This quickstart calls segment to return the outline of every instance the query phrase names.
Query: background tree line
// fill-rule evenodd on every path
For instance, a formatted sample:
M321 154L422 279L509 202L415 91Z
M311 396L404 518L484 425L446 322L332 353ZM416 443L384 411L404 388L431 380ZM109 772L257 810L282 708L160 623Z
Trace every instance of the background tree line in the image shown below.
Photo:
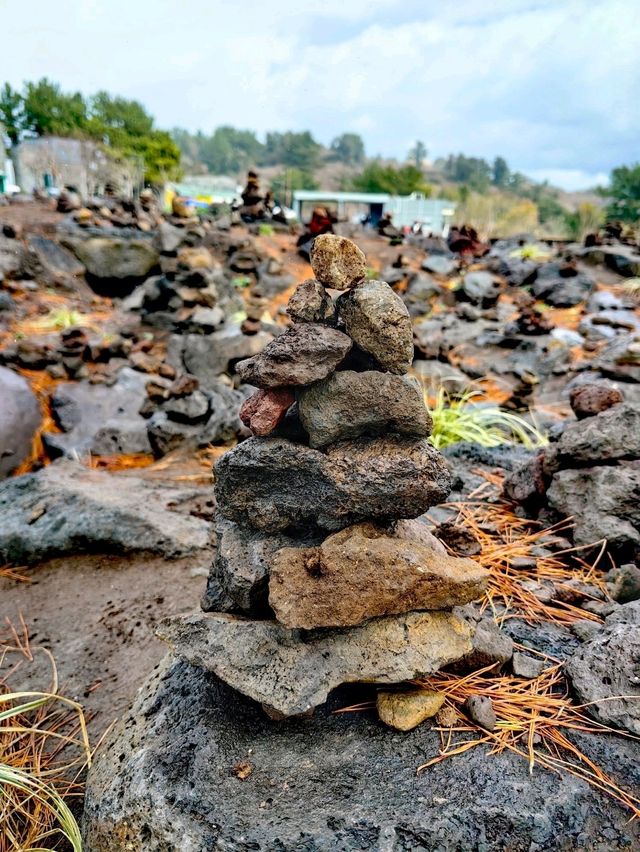
M36 82L26 82L21 90L16 90L6 82L0 91L0 121L10 148L29 138L49 135L90 139L103 144L116 156L140 158L144 162L145 182L156 185L180 175L180 150L170 134L155 127L153 118L139 102L111 95L103 90L87 98L79 92L65 93L58 84L44 78Z

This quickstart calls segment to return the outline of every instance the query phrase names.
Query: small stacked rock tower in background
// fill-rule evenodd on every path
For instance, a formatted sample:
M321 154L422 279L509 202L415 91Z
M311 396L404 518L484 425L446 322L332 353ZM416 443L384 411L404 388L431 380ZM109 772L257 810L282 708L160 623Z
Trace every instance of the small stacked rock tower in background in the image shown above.
M160 632L180 656L211 671L278 717L305 713L325 701L330 690L345 682L395 683L428 674L465 656L471 649L471 627L451 609L482 596L489 574L473 560L451 557L418 517L447 498L451 479L443 458L428 441L432 424L418 383L406 376L413 358L412 326L406 307L385 281L366 280L365 257L356 245L342 237L326 235L316 238L310 257L315 278L301 283L287 306L293 325L256 356L236 365L242 380L260 389L244 405L241 416L255 435L224 455L216 466L217 553L202 603L205 612L166 621ZM334 302L326 289L344 291Z

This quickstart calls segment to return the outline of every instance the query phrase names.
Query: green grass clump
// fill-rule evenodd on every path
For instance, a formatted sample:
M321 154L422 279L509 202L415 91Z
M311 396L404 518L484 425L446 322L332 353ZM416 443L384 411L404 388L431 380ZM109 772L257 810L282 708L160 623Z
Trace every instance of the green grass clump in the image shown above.
M434 447L441 449L461 441L473 442L485 447L495 447L506 444L521 444L529 449L542 447L548 443L545 435L519 415L505 411L495 404L483 404L478 401L479 393L470 390L455 399L451 399L441 387L433 405L427 404L433 421L433 429L430 440Z
M240 275L233 278L231 282L234 287L239 289L248 287L251 283L251 279L247 276Z
M33 322L32 325L44 331L49 330L63 330L75 327L82 327L85 323L86 317L78 311L65 308L51 311L45 316Z
M526 244L510 252L510 257L516 257L525 260L547 260L551 255L537 244Z
M270 236L274 234L274 228L270 225L266 223L259 224L258 231L259 235L264 236Z

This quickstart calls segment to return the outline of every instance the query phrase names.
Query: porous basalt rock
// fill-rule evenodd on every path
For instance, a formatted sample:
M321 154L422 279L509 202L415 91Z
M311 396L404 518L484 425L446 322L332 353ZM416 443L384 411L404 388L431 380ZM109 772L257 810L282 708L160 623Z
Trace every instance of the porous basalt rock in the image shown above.
M216 465L216 498L221 514L237 523L272 532L315 525L327 530L337 530L366 519L414 518L446 498L450 489L450 473L442 456L424 439L384 437L362 438L333 445L325 453L281 438L251 438L225 454Z
M398 376L374 371L358 372L343 370L301 391L298 395L298 408L301 421L309 436L309 445L314 448L321 448L338 441L356 438L362 435L377 436L388 432L417 437L429 437L433 423L426 408L421 390L414 381Z
M300 324L294 326L268 344L261 353L236 365L236 371L243 381L254 386L267 389L291 386L307 385L324 378L334 371L347 355L352 346L352 341L348 336L334 328L316 324Z
M276 552L272 558L269 585L269 601L278 621L291 628L345 627L359 624L372 617L402 613L411 610L442 610L465 604L480 597L486 589L489 573L474 561L442 554L419 542L392 537L383 529L368 522L345 529L326 538L318 548L285 548Z
M339 290L344 290L354 286L364 279L366 275L366 258L362 251L351 241L341 236L330 234L324 234L315 238L310 253L310 260L313 271L317 280L326 287Z
M368 280L342 296L338 299L338 312L345 325L346 332L361 349L373 356L382 369L391 373L404 374L410 369L414 352L412 323L407 309L402 301L384 281Z
M325 702L330 691L341 684L368 681L390 684L429 674L461 656L471 649L471 628L461 619L447 612L412 613L373 620L360 626L346 630L323 630L306 633L289 629L273 621L253 621L226 614L212 613L188 615L164 620L159 627L159 635L168 642L176 654L201 667L213 672L240 692L286 716L300 714Z
M321 283L314 279L307 279L299 285L289 300L287 307L287 313L295 323L320 322L332 322L335 318L335 307L333 301Z

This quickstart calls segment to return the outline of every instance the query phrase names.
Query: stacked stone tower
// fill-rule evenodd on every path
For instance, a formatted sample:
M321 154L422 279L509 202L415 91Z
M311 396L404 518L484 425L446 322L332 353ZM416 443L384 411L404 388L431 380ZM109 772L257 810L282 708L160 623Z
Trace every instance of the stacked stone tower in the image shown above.
M487 572L472 560L451 557L418 517L449 494L450 477L444 460L428 441L432 424L418 384L407 376L413 357L412 326L404 304L385 282L366 279L365 257L355 244L340 236L318 236L310 256L315 278L301 283L287 306L293 325L256 356L236 365L241 378L259 389L245 404L240 415L255 435L220 458L215 473L217 553L202 603L205 612L165 622L161 633L180 656L215 673L239 691L260 702L272 717L302 714L325 701L330 690L344 682L394 683L428 674L464 656L471 648L470 627L450 609L480 597L486 586ZM334 302L327 290L342 291Z

